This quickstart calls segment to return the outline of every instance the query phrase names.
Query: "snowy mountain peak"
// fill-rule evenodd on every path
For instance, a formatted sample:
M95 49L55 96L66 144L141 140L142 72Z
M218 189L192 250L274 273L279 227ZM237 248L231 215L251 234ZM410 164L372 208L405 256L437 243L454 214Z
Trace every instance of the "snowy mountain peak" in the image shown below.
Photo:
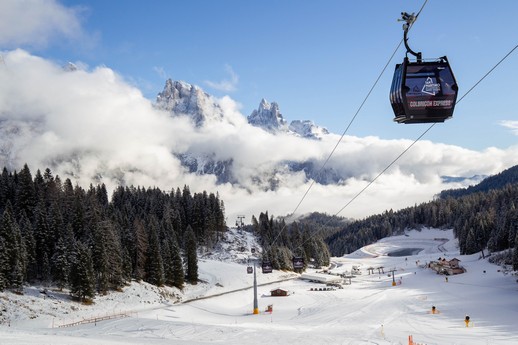
M299 120L295 120L290 123L289 127L290 131L294 132L298 134L303 137L313 139L322 139L323 136L329 134L329 131L325 128L317 126L314 122L307 120L301 121Z
M214 98L197 86L181 81L175 81L168 79L165 84L163 91L158 94L156 102L157 108L171 112L174 116L185 115L190 116L198 127L208 120L217 119L222 119L224 115L220 106Z
M70 72L77 71L78 69L77 65L71 62L68 62L64 67L63 65L63 69L68 72Z
M254 126L259 127L271 132L283 131L287 131L288 129L287 123L280 112L278 104L275 102L270 103L263 98L260 103L258 109L253 111L251 115L247 117L248 123Z

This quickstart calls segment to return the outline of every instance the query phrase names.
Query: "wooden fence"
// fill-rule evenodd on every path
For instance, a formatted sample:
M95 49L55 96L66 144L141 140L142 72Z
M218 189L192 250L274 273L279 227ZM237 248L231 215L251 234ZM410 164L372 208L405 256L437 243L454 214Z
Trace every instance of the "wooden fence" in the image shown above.
M95 323L107 320L123 318L130 317L130 313L121 312L121 313L105 315L103 316L99 316L72 322L70 323L62 324L57 326L58 328L69 327L85 324Z

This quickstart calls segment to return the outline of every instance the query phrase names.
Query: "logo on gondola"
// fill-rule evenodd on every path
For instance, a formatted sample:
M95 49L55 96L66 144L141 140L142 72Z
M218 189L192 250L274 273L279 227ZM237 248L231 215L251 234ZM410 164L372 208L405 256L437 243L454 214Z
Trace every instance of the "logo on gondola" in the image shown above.
M440 90L440 83L433 83L433 81L431 77L428 77L426 80L424 85L421 91L424 93L435 96Z

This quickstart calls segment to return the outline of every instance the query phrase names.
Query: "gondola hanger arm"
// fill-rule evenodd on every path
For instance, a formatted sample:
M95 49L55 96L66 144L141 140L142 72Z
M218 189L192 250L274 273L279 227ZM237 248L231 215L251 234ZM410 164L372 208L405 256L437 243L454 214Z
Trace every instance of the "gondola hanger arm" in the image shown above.
M417 62L421 62L422 60L422 56L421 52L415 52L409 47L408 42L408 31L413 24L416 20L418 15L413 14L415 13L409 14L406 12L401 12L401 14L402 18L397 20L400 21L404 21L403 27L404 33L404 44L407 51L407 55L409 53L415 56L417 60Z

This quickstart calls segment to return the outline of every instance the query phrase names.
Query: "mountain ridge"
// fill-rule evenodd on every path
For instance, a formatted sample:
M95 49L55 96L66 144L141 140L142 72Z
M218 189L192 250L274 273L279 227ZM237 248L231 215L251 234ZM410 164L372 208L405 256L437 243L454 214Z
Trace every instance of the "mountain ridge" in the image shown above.
M167 79L164 88L156 97L155 107L167 112L172 116L188 116L197 128L223 121L226 114L216 98L205 92L199 87L183 81L175 81ZM257 107L246 119L248 124L261 129L273 135L284 134L310 140L320 140L330 132L326 129L309 120L294 120L289 124L284 118L277 102L269 102L263 97ZM200 175L209 174L215 175L218 183L239 183L232 171L234 159L218 160L214 152L206 152L194 154L186 152L176 156L190 173L195 173ZM344 178L330 168L319 172L317 162L309 161L305 162L285 161L271 172L273 177L276 171L287 169L293 172L304 172L307 179L314 179L320 183L328 184L341 182ZM266 183L271 189L275 189L276 184L274 179L266 178ZM255 176L256 181L265 181L264 177Z

